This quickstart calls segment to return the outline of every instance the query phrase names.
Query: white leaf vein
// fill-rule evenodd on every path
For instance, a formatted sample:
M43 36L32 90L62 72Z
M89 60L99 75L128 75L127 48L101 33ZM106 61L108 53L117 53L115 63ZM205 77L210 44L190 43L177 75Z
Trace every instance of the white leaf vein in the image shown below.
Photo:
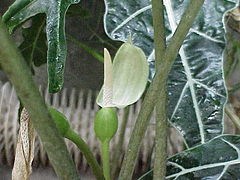
M220 180L223 176L227 170L229 166L228 164L227 166L225 166L221 174L220 174L216 180Z
M204 165L200 166L187 169L184 170L180 172L167 176L166 179L175 178L173 177L179 176L190 173L197 171L203 170L206 169L214 168L224 166L224 167L226 166L240 164L240 160L238 159L234 160L232 160L230 161L217 163L209 164Z
M192 28L191 27L190 32L192 32L199 35L204 38L214 42L217 43L225 44L225 42L214 38L210 36L203 32L201 32Z
M186 82L186 83L182 90L181 94L175 107L171 117L170 119L171 121L174 117L178 109L181 102L181 100L182 100L186 90L188 87L188 82Z
M111 36L113 36L114 33L119 29L125 25L137 16L146 11L151 9L153 7L150 5L147 6L142 8L138 10L132 14L128 17L120 24L111 32Z
M205 138L203 124L201 116L201 112L198 105L196 94L194 86L193 78L191 74L190 68L187 61L187 58L184 51L183 47L181 47L179 53L181 57L183 66L186 73L187 79L189 86L191 94L195 112L197 120L199 127L200 135L202 145L205 141ZM170 25L171 29L173 34L177 28L176 19L175 21L174 13L171 2L171 0L164 0L164 2L166 9Z
M222 138L221 140L226 143L232 148L235 150L238 155L237 159L232 160L223 162L208 164L203 165L186 169L187 168L183 168L183 170L177 173L170 175L166 177L167 179L176 177L197 171L203 170L206 169L214 168L223 166L224 167L222 173L218 176L218 180L222 177L227 170L229 166L233 165L240 164L240 151L238 147L232 143ZM181 165L178 166L181 167ZM173 163L172 161L171 163ZM176 167L178 167L177 165Z
M240 161L240 151L238 147L235 147L237 146L224 139L221 139L230 146L237 152L238 158Z

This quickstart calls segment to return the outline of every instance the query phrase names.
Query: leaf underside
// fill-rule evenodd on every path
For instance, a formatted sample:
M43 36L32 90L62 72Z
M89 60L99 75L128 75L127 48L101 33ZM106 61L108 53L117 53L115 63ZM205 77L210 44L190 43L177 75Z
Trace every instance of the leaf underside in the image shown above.
M8 27L11 33L16 27L24 22L31 17L35 16L37 14L41 13L45 13L47 17L46 20L46 30L48 45L47 59L48 65L48 77L49 91L52 93L58 92L62 88L63 84L64 68L67 50L66 48L65 31L65 15L67 10L70 5L80 2L80 0L16 0L9 8L7 12L3 15L3 20Z
M204 143L223 133L223 110L226 99L226 94L223 77L222 66L222 55L225 44L224 37L224 29L222 21L222 17L225 11L235 6L238 0L206 0L197 17L182 47L170 73L168 81L169 103L169 119L172 125L177 128L184 138L187 147L192 147L199 144ZM106 11L104 19L105 26L105 30L109 37L115 40L126 41L129 33L131 32L134 45L142 48L147 56L151 72L150 81L153 76L154 70L153 30L151 8L151 2L148 0L137 1L139 0L124 0L120 1L116 0L105 0L106 7ZM164 0L167 38L168 41L174 32L181 17L189 2L189 0L182 1Z

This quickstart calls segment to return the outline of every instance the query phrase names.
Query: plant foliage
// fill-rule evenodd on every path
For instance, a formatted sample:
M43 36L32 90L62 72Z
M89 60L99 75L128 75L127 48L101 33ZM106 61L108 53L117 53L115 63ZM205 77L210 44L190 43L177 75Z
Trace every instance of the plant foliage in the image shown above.
M18 26L24 22L28 19L40 13L45 13L47 17L46 18L46 31L48 43L47 61L48 63L49 85L49 91L53 93L58 92L62 88L63 82L64 70L67 48L66 50L65 29L65 16L66 12L70 5L80 2L80 0L16 0L9 8L7 12L3 15L3 20L7 25L11 33L17 26Z
M235 6L236 1L216 0L206 0L201 10L182 47L170 73L168 84L169 98L169 119L172 125L178 129L184 137L187 146L192 147L198 144L204 143L223 133L223 109L226 99L226 95L223 78L222 65L222 55L224 48L224 29L222 21L222 17L225 11ZM128 1L106 0L105 26L105 31L112 39L117 40L126 41L130 31L132 34L133 43L143 49L147 55L152 74L154 71L154 64L153 31L152 21L151 4L149 0L141 1L134 0ZM171 38L184 11L190 0L184 1L178 1L164 0L165 9L166 31L168 35L167 39Z
M225 46L224 31L224 26L222 20L224 13L236 5L237 0L206 0L198 15L183 44L169 76L168 82L169 102L168 106L169 112L168 116L171 124L178 129L184 138L187 150L172 157L168 161L167 174L166 178L174 180L206 179L214 180L219 179L239 179L239 154L240 156L239 136L223 135L223 112L226 99L226 93L223 75L223 51ZM147 0L140 1L134 0L129 1L105 0L106 10L104 19L105 25L105 30L109 37L115 40L127 41L127 36L131 31L133 43L143 49L148 58L151 73L150 80L154 77L154 60L153 31L151 5L151 1ZM167 41L171 38L190 0L180 1L164 0ZM151 170L139 179L152 179Z

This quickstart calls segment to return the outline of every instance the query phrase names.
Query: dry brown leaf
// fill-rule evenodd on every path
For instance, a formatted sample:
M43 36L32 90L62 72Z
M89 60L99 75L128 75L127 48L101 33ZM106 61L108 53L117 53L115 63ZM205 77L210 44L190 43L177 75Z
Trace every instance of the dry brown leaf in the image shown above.
M20 126L16 151L14 165L12 173L12 180L29 180L30 178L31 171L31 166L34 156L34 145L35 135L32 123L29 118L29 115L25 108L24 108L21 114L20 121Z

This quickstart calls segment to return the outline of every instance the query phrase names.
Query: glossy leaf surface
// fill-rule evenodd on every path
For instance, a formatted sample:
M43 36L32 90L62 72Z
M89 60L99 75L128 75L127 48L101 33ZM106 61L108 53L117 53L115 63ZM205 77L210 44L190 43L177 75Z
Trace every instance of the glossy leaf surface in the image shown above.
M61 88L63 84L64 67L65 63L67 48L66 50L65 29L65 15L68 8L71 4L77 3L81 0L16 0L4 15L3 20L7 25L11 33L18 25L19 25L31 17L37 14L41 13L45 13L47 17L46 24L46 29L48 44L48 51L47 60L48 64L49 84L49 91L53 93L58 92Z
M171 71L168 82L169 100L169 118L171 122L181 133L184 137L187 146L191 147L201 143L204 143L221 134L223 129L223 109L226 99L226 93L223 79L222 64L222 55L225 43L224 40L224 29L222 21L222 17L225 11L235 6L236 0L206 0L197 17L182 47ZM151 9L151 2L148 0L130 0L132 1L125 0L121 1L115 0L105 0L106 7L105 20L105 30L109 37L115 40L126 41L129 32L131 32L134 44L142 48L148 57L148 61L152 72L150 79L153 77L154 69L153 31ZM166 25L167 39L168 41L174 32L181 17L189 2L189 0L180 1L164 0Z
M235 180L240 179L240 136L228 135L223 135L215 138L207 143L195 147L178 154L172 157L168 161L167 170L167 174L166 179L175 180L193 180L197 179L208 180ZM137 180L152 180L152 171L150 171Z

